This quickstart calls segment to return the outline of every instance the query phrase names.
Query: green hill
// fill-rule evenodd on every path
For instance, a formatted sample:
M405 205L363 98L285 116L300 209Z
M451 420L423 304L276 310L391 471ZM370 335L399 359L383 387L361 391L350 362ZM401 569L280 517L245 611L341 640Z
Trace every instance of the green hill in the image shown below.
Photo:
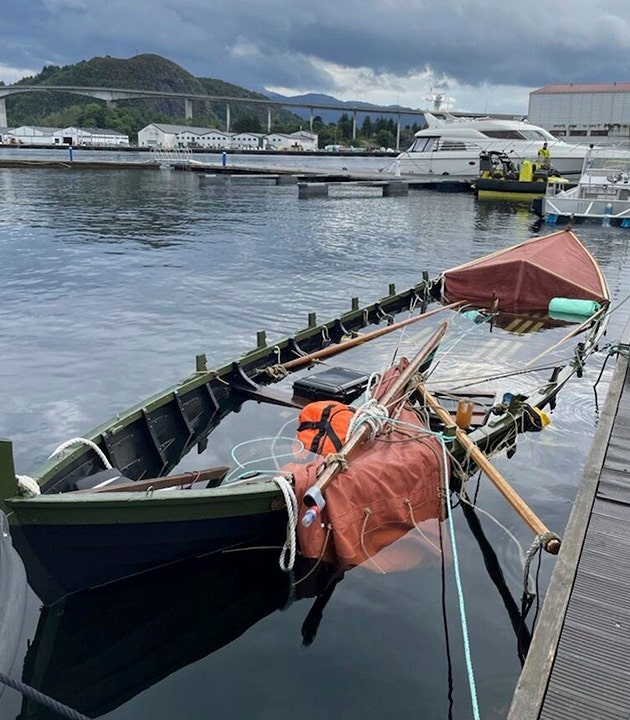
M63 127L67 126L98 127L112 129L128 134L133 141L139 129L151 122L173 123L224 128L226 116L225 103L212 103L208 101L193 101L193 120L185 121L183 100L165 98L118 101L111 108L101 101L68 93L49 93L44 92L10 96L6 101L9 126L32 125ZM259 99L266 99L264 95L212 78L196 78L176 63L154 54L141 54L128 59L97 57L64 67L46 66L38 75L20 80L16 85L51 85L89 87L133 88L199 95L230 96ZM265 106L231 104L231 130L255 130L266 129L267 113ZM286 111L274 112L274 128L292 131L304 124L304 120Z

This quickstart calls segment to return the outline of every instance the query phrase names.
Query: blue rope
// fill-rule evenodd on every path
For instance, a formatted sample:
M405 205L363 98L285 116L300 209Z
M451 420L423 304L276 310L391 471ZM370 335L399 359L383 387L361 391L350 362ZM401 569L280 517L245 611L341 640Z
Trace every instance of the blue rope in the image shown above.
M460 573L457 547L454 528L452 508L448 514L449 526L449 533L452 549L455 578L458 596L460 616L460 621L463 635L464 649L471 699L474 720L480 720L480 715L473 668L470 647L463 590ZM445 468L447 467L446 448L443 444Z

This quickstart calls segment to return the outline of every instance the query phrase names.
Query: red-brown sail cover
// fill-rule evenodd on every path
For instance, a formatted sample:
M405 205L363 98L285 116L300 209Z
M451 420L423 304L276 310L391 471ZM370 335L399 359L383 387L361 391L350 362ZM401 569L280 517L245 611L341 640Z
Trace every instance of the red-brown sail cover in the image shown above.
M564 230L539 238L534 238L518 245L457 267L443 273L443 294L449 302L463 300L477 307L490 308L494 300L498 299L498 310L506 312L523 312L547 310L550 300L555 297L590 300L601 302L610 300L606 282L596 262L588 250L570 230Z
M308 529L298 523L299 546L303 555L310 558L319 558L341 567L355 566L373 557L381 550L406 534L418 523L431 518L443 518L445 472L441 441L426 432L418 415L407 401L400 403L389 411L398 421L360 446L351 454L347 469L339 473L325 490L326 505L320 517ZM283 474L290 472L294 475L300 518L306 509L303 500L304 494L316 481L316 472L322 461L314 461L303 465L293 464L283 469ZM376 395L380 397L400 371L399 365L387 371Z

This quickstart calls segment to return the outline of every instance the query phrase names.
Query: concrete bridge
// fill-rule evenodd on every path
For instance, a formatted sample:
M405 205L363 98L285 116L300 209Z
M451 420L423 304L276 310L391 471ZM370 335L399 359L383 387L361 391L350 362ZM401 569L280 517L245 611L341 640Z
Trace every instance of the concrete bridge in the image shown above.
M400 138L400 122L402 116L423 116L425 111L417 109L398 108L371 106L369 108L358 106L299 103L288 101L273 101L269 99L262 99L221 96L200 95L149 90L89 87L35 85L37 86L21 85L17 86L0 87L0 127L7 127L6 97L22 93L62 92L92 97L103 101L112 106L116 101L128 99L167 98L183 100L184 105L184 113L187 120L191 120L193 115L193 101L196 100L226 103L226 131L230 132L230 104L261 105L267 107L267 122L268 132L271 132L271 112L274 107L287 109L296 108L308 108L310 112L310 128L312 132L315 111L323 109L337 110L341 113L352 113L353 125L353 138L356 138L357 117L358 113L386 115L395 115L397 122L396 146L398 147Z

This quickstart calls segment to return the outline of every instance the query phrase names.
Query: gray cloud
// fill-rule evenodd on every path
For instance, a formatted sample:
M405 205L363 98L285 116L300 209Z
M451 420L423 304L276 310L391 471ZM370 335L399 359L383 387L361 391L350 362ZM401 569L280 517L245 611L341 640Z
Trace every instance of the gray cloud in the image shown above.
M311 5L280 0L163 0L91 2L87 0L23 0L4 8L0 33L0 66L38 70L45 64L69 64L98 55L125 57L151 51L173 60L197 76L217 77L252 89L273 86L333 94L341 88L333 66L373 70L372 80L383 74L403 87L406 80L429 69L447 85L539 87L549 83L626 81L630 79L630 2L626 0L557 0L553 5L546 0L441 0L323 0ZM357 100L369 90L357 75Z

